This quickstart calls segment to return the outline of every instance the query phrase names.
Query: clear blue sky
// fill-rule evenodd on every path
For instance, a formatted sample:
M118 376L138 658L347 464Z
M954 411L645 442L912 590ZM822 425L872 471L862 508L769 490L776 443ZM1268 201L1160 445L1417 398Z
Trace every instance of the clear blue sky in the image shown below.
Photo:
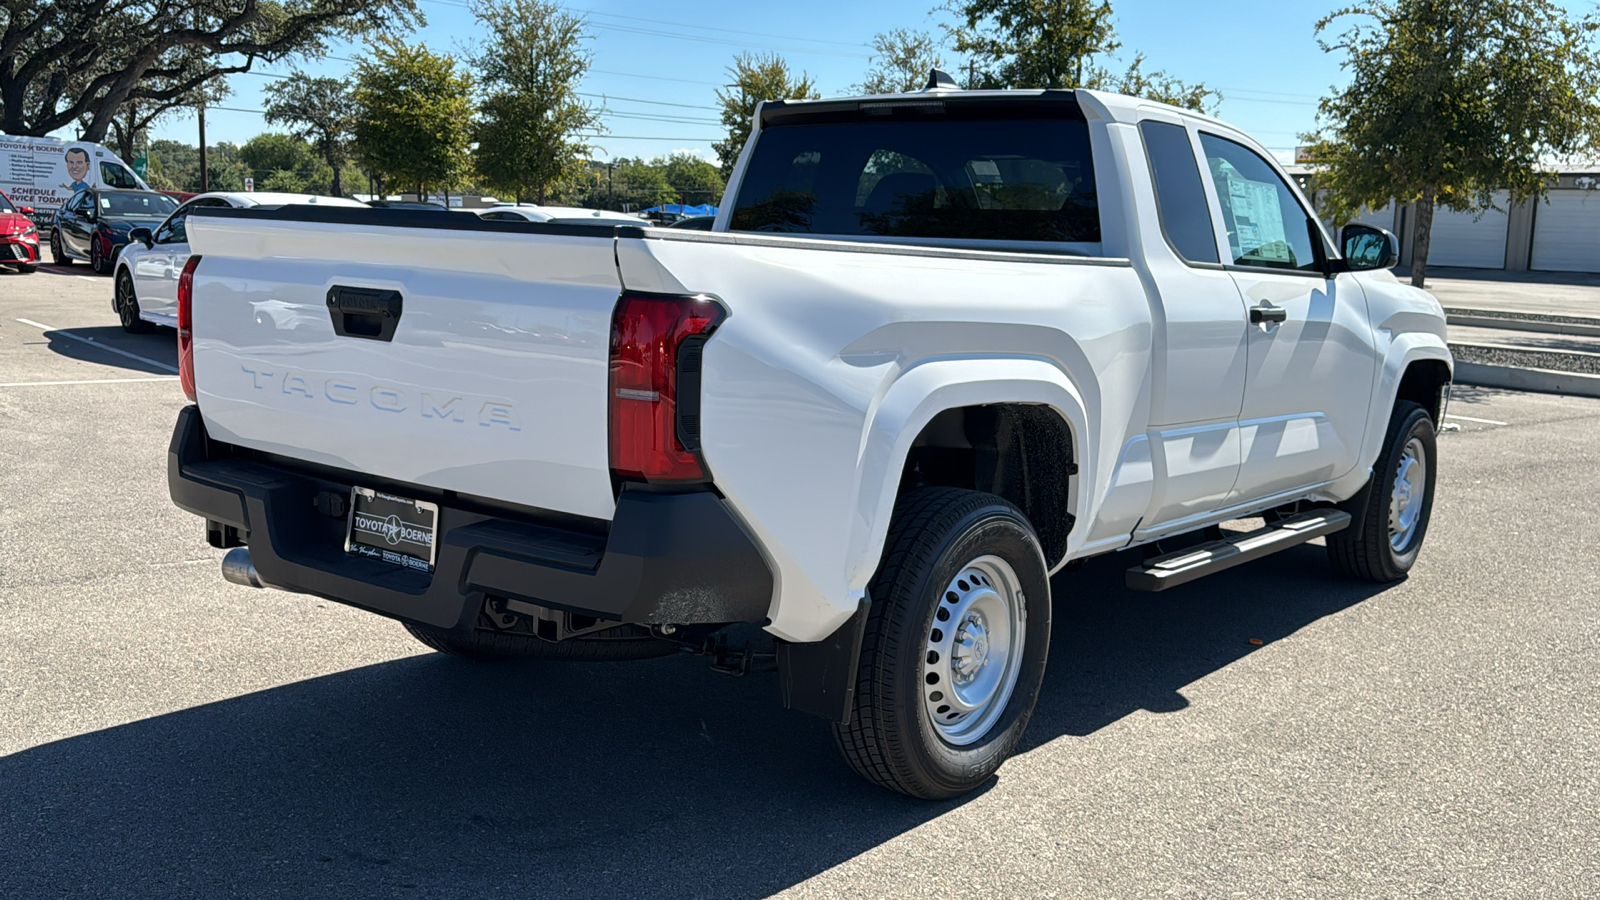
M776 51L815 78L825 96L843 94L860 81L868 65L872 35L901 26L938 33L948 14L929 11L937 0L809 0L803 3L772 3L759 0L574 0L568 8L589 18L595 64L583 90L607 98L609 136L595 140L599 157L654 156L684 149L710 157L710 143L721 135L713 90L726 81L725 68L738 51ZM1341 0L1286 0L1253 6L1247 17L1222 5L1181 0L1114 0L1121 62L1143 52L1148 70L1163 69L1183 79L1202 81L1224 92L1219 116L1244 128L1285 159L1290 157L1298 135L1314 125L1317 98L1343 79L1336 59L1318 48L1313 24ZM429 22L416 36L434 50L458 51L479 32L463 0L419 0ZM258 113L211 110L207 116L209 141L241 142L268 128ZM244 110L260 110L265 75L249 74L231 77L232 96L222 106ZM340 43L325 60L303 61L301 67L316 74L347 75L363 47ZM158 127L156 136L196 142L193 115L173 118ZM261 67L263 73L285 73L291 64ZM1570 8L1593 8L1593 3L1572 1ZM946 63L955 69L959 62L949 53Z

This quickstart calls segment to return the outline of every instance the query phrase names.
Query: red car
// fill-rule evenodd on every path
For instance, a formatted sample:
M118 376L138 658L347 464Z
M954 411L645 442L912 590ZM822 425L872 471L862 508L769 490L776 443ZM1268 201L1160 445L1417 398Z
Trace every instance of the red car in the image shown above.
M0 190L0 265L9 265L24 273L32 273L36 268L40 259L38 228L28 216L35 211L30 207L16 207L4 193Z

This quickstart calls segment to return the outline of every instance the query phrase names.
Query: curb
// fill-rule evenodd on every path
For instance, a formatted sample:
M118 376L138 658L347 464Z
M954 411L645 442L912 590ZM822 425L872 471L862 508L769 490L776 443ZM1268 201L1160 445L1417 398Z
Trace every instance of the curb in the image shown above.
M1454 368L1455 382L1459 384L1534 392L1600 398L1600 376L1541 369L1523 368L1457 361Z
M1534 320L1452 314L1447 316L1447 324L1472 327L1478 327L1535 333L1544 333L1574 336L1600 337L1600 325L1580 325Z

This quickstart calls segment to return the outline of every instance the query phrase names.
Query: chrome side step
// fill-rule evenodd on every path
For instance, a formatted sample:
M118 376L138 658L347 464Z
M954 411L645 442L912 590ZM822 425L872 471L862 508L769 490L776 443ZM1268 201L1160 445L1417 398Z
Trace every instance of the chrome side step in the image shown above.
M1152 559L1143 565L1128 568L1124 582L1129 589L1155 592L1184 584L1198 579L1344 529L1351 524L1349 513L1332 509L1320 509L1286 518L1263 529L1192 547Z

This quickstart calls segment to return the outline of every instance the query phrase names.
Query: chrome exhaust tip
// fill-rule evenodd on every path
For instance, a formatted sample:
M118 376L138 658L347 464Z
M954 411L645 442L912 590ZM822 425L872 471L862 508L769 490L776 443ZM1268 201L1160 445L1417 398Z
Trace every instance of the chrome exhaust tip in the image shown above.
M231 583L254 588L262 588L266 587L252 563L248 547L238 547L230 550L224 556L221 566L224 579Z

